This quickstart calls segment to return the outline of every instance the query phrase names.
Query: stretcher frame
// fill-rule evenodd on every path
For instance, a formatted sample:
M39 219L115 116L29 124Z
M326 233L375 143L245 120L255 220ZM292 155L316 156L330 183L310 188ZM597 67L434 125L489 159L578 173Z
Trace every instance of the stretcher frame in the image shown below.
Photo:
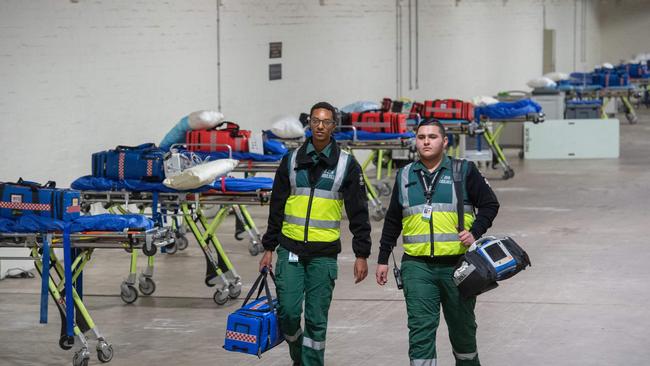
M500 165L503 171L502 179L506 180L514 177L515 173L502 150L499 141L504 127L509 123L515 123L532 122L536 124L544 122L545 118L544 113L530 113L525 116L507 119L494 119L486 118L481 120L482 129L482 133L490 148L494 156L493 163L493 168L496 168L494 162Z
M119 207L122 212L129 211L123 207L131 203L138 205L142 213L145 207L151 207L153 216L169 216L173 219L180 217L185 223L195 238L206 259L206 286L216 288L213 299L219 306L225 304L228 300L237 298L241 292L241 279L217 237L216 232L231 209L253 238L249 250L254 256L262 250L260 235L246 206L251 204L264 205L270 201L270 190L258 190L249 192L228 192L210 191L202 193L180 193L113 191L81 191L82 209L87 211L91 204L100 203L105 207ZM132 253L129 276L122 285L121 297L124 302L131 303L138 299L135 287L137 272L137 253ZM155 283L153 279L153 258L149 256L146 270L140 276L140 289L143 295L151 295L155 290ZM209 219L201 207L221 205L214 218ZM157 204L165 214L157 213Z
M566 94L566 100L576 98L581 99L585 97L602 99L601 114L601 118L605 119L609 118L605 112L606 106L613 100L620 99L625 107L625 115L630 125L638 123L638 118L634 107L630 101L630 97L640 97L640 92L633 84L628 87L616 87L594 88L572 88L565 90Z
M54 300L61 319L61 328L59 345L64 351L72 348L77 337L82 347L73 355L73 366L87 366L90 356L89 345L87 333L91 331L97 340L96 350L98 360L103 363L110 362L113 356L113 348L99 330L83 301L83 271L91 259L94 249L119 249L135 252L139 249L150 253L152 249L168 245L174 240L168 228L155 228L144 231L129 230L121 232L97 231L69 234L69 242L65 238L65 234L57 232L41 233L0 233L0 247L9 248L30 248L30 257L24 258L11 257L10 259L28 259L34 261L35 267L42 279L41 286L41 307L40 322L44 324L48 322L47 309L47 294ZM64 249L64 261L59 260L54 249Z

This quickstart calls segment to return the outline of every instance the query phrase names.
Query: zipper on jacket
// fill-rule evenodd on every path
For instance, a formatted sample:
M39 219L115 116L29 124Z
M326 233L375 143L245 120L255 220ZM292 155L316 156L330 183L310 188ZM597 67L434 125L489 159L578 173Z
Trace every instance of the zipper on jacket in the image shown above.
M307 210L305 222L304 237L304 243L307 244L308 242L308 231L310 218L310 214L312 205L313 198L315 191L315 187L316 186L312 185L310 191L310 196L309 198Z
M433 214L432 214L429 220L430 234L430 257L433 258L434 256L434 233L432 219L433 221Z

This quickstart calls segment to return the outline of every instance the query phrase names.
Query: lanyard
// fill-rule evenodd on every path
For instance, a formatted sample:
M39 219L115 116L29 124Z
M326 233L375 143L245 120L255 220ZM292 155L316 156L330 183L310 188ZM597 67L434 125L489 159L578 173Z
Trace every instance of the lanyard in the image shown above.
M420 174L422 181L423 186L425 190L426 199L426 203L429 204L431 203L431 200L440 176L440 170L437 171L434 176L429 187L427 180L424 173L420 169Z

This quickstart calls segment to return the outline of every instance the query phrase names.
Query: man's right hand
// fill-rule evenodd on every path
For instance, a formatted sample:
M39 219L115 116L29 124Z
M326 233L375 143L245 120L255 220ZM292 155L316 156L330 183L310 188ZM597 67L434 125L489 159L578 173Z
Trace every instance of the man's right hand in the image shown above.
M388 275L389 268L387 264L378 264L376 270L376 280L378 284L382 286L386 284Z
M272 263L273 251L267 250L265 250L264 254L261 259L259 263L259 271L262 272L263 268L266 267L270 270L272 270Z

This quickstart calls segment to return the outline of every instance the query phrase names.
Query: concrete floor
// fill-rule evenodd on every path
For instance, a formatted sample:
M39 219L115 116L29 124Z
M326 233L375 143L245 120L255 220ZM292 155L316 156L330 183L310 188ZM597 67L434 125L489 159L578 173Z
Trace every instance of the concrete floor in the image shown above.
M511 158L517 177L506 181L498 180L499 171L488 171L487 175L501 202L501 210L491 234L510 234L528 251L534 266L505 283L501 287L478 298L477 311L479 352L483 365L648 365L650 358L650 286L646 283L650 275L650 248L645 237L650 221L650 163L650 114L644 108L638 125L621 124L621 158L616 160L528 161ZM263 361L247 355L226 352L222 349L226 317L242 303L237 300L219 308L213 303L211 290L203 285L204 258L192 241L188 249L175 255L156 256L156 293L151 297L142 297L133 305L124 305L118 296L120 283L128 271L128 255L117 251L98 251L85 275L86 303L101 331L114 346L115 356L109 365L176 365L182 363L194 365L290 365L286 343L263 355ZM369 277L359 285L353 285L350 233L343 229L344 249L339 258L340 273L330 313L326 358L327 365L408 365L408 344L405 307L401 292L396 290L392 276L388 285L382 289L373 281L381 223L373 222L373 250ZM73 353L58 348L59 323L57 310L50 300L50 324L39 325L38 293L40 280L30 279L0 281L0 365L70 365ZM247 251L247 243L233 240L234 225L229 217L220 236L247 289L255 277L259 257L252 258ZM437 337L439 365L454 365L444 322ZM261 229L265 227L266 208L254 208L252 212ZM91 364L99 364L92 349Z

